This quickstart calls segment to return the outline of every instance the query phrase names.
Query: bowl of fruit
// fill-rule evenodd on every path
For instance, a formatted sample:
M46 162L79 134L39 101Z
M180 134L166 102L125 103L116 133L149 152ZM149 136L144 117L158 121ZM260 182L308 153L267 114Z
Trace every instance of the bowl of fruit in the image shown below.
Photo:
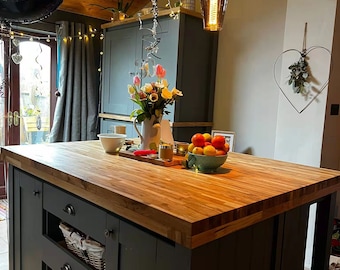
M188 150L187 164L188 168L194 168L201 172L205 173L209 173L216 172L218 168L224 164L227 159L228 153L230 148L228 143L225 141L225 137L220 135L216 135L212 137L209 133L200 134L202 133L197 133L192 136L191 141L189 145Z

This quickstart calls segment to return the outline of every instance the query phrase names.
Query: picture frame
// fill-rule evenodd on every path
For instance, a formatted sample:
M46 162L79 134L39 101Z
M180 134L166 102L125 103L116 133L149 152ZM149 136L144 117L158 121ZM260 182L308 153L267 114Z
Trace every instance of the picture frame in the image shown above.
M211 132L211 136L213 137L217 135L220 135L225 137L227 143L229 143L230 149L229 151L232 152L234 151L235 141L235 132L231 131L216 130L212 130Z

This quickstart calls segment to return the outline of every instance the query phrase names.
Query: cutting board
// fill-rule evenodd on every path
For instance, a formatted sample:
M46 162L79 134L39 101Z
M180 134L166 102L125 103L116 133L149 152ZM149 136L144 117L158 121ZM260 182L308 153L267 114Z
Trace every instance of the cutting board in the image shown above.
M120 156L137 160L139 161L151 163L157 165L169 167L169 166L173 166L182 165L182 163L185 159L185 157L183 156L176 155L174 154L172 161L166 161L161 159L149 157L150 156L137 156L132 153L134 152L123 150L123 149L119 152L119 156Z

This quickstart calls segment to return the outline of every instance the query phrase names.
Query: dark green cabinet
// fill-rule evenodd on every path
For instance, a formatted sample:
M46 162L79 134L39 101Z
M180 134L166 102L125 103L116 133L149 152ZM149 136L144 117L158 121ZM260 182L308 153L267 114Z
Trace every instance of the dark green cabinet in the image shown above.
M131 83L132 79L130 73L135 71L135 62L137 55L137 29L133 27L118 29L113 32L105 32L105 39L103 63L103 74L102 111L105 113L110 113L124 115L129 115L133 109L133 102L130 101L127 89L127 85ZM118 91L110 91L110 89L118 89Z
M202 19L185 13L180 13L179 19L174 19L167 16L159 17L159 24L157 28L157 36L160 40L156 57L151 56L155 63L163 65L167 72L166 78L170 89L175 87L183 92L184 96L179 98L174 105L168 107L170 114L163 117L174 123L173 133L176 141L189 141L192 135L196 132L210 131L213 118L213 108L218 35L202 30ZM102 102L101 111L104 116L101 122L101 132L107 132L108 118L118 120L121 116L125 116L125 124L128 125L129 121L128 117L135 105L129 98L126 86L132 82L132 75L139 71L139 67L134 64L148 59L148 51L144 49L150 45L150 41L154 41L152 34L149 30L152 26L152 20L147 20L143 22L143 29L139 30L138 21L105 29L105 36L103 66L103 75ZM138 137L134 129L127 129L127 137ZM155 77L142 79L142 83L155 81ZM176 122L186 122L182 127L176 127ZM119 122L124 125L124 120Z
M75 254L66 245L64 236L59 228L60 222L66 223L71 228L105 247L103 258L107 270L134 270L138 269L145 270L189 269L190 263L188 250L158 235L101 208L66 191L45 182L12 166L10 166L10 228L10 243L10 270L18 269L23 270L42 269L46 270L55 269L90 270L94 268Z
M282 270L291 269L302 269L303 265L305 249L305 242L310 203L305 204L298 207L237 231L193 249L186 248L166 238L102 208L92 203L9 165L9 200L10 244L9 248L10 262L10 270L37 270L41 269L46 270L94 270L91 266L74 254L66 247L64 238L59 229L59 223L63 221L104 246L105 250L103 257L106 264L106 270L215 270L234 269L263 270L278 269ZM331 214L327 209L334 205L336 193L321 198L318 202L318 214L329 219L326 239L324 228L316 226L317 231L315 248L323 245L323 249L315 252L315 264L320 265L314 269L326 269L326 261L329 256L329 251L331 232Z
M13 270L17 269L24 270L41 269L42 265L42 251L41 247L42 241L42 226L43 222L42 203L42 182L27 174L19 170L14 170L12 166L9 171L10 179L11 179L9 188L10 192L10 196L9 196L11 208L10 209L10 235L10 250L11 258L10 269Z

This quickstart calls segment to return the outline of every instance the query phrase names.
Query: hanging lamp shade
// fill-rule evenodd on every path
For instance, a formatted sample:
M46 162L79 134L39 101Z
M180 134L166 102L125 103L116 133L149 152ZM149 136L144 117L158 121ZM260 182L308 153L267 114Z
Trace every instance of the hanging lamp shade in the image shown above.
M201 0L201 7L203 18L203 27L205 30L212 31L218 31L222 30L224 16L228 0Z
M20 23L25 24L34 23L46 18L54 12L64 0L0 0L0 22L10 23L14 22L15 23Z

